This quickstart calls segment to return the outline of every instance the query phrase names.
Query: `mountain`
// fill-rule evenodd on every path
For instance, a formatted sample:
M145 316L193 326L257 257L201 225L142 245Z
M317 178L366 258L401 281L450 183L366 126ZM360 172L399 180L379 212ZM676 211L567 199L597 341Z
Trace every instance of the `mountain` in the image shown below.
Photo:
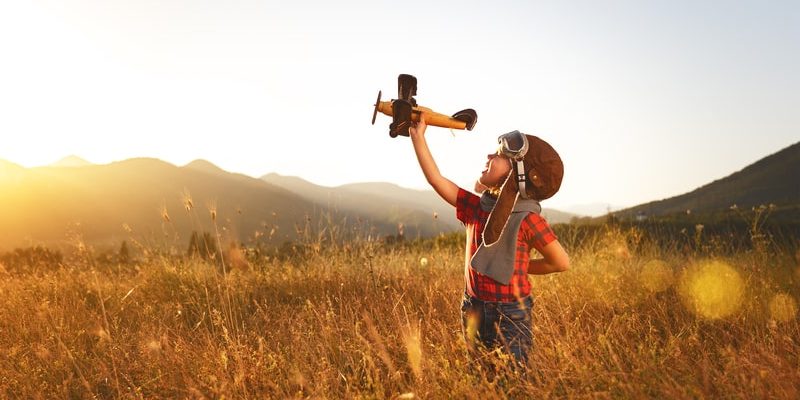
M660 216L690 212L694 214L713 213L725 211L735 205L741 209L749 209L756 206L774 204L778 210L792 210L796 212L800 205L800 141L786 148L764 158L724 178L716 180L693 191L667 199L651 202L619 211L614 213L619 217L630 218L637 215Z
M597 202L593 203L578 204L570 206L565 208L565 211L582 216L594 217L601 216L605 215L612 211L617 210L622 208L608 203Z
M388 212L394 220L402 219L419 222L429 219L436 215L439 226L443 231L461 229L461 224L456 218L454 208L448 204L436 193L432 190L420 190L404 188L392 183L380 182L355 183L332 187L319 186L297 177L285 176L273 173L261 177L266 181L284 188L304 197L310 201L315 201L321 204L349 210L359 210L373 216L384 215ZM546 208L541 212L550 223L566 223L576 215Z
M217 175L224 175L229 173L212 163L208 161L200 159L196 159L182 167L188 169L209 173Z
M61 166L26 168L0 159L0 251L24 245L43 244L56 246L81 239L90 244L116 246L123 240L132 239L145 244L185 248L192 231L221 232L226 240L236 240L248 243L258 233L267 244L280 245L285 241L297 239L306 227L312 232L339 230L339 234L395 235L401 222L407 237L428 236L451 230L453 225L434 218L432 213L401 206L400 201L395 201L397 206L385 207L393 200L382 198L370 205L362 204L358 207L337 206L354 203L360 195L349 192L325 195L325 189L320 187L314 197L307 197L260 179L226 171L207 161L197 160L181 167L154 158L136 158L103 165L84 165L80 168ZM215 212L216 219L212 220L211 210Z
M51 167L79 167L88 166L93 164L79 157L74 155L70 155L59 160L54 163L50 164Z
M317 185L299 178L272 173L262 176L262 179L277 186L282 187L325 209L356 215L373 220L385 219L395 224L403 223L405 234L409 234L409 227L418 229L429 226L434 229L428 233L433 234L460 229L461 223L456 219L454 209L431 191L422 191L403 188L389 183L369 183L328 187Z
M139 158L103 165L92 165L79 168L65 167L43 167L24 169L15 180L0 179L0 235L0 247L7 248L24 244L57 244L72 239L76 233L89 243L115 243L132 236L141 241L160 244L170 243L177 234L182 247L192 230L214 232L209 209L215 206L218 216L217 221L219 228L236 234L238 240L265 229L264 224L279 226L280 238L293 236L294 221L302 221L306 210L313 208L306 201L287 191L250 177L249 182L180 167L155 159ZM192 200L193 208L187 212L185 205L187 198Z
M568 223L574 218L579 218L580 216L576 214L547 208L543 208L541 214L547 221L548 223L553 224L564 223Z

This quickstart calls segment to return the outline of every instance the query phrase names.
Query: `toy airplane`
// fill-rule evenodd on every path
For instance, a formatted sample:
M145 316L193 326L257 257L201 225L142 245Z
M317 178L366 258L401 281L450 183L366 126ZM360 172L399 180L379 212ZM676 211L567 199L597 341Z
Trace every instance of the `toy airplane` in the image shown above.
M398 98L390 101L381 101L381 91L379 91L374 110L372 120L373 126L378 112L392 117L393 121L390 125L390 136L394 138L399 135L404 136L409 136L409 132L412 122L419 122L420 112L426 112L426 124L446 128L472 130L477 121L477 112L472 109L466 109L449 116L435 112L429 108L418 106L415 99L417 84L417 80L414 76L401 73L398 77Z

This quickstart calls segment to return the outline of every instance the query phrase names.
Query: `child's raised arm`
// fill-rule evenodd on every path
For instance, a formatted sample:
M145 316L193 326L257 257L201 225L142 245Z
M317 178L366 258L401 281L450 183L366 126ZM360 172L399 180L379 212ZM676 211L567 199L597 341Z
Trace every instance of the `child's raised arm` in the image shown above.
M410 130L410 135L418 161L425 176L427 181L440 196L451 205L456 206L458 191L458 187L450 180L442 176L430 152L424 135L427 127L424 112L420 117L420 122L416 123Z

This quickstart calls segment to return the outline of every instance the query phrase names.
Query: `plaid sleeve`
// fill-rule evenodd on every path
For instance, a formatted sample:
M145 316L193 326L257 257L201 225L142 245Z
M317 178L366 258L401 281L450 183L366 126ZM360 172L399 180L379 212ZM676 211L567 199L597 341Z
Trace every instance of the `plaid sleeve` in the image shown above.
M529 246L541 252L542 249L548 244L558 239L554 232L545 219L538 214L534 213L530 213L527 218L524 219L520 229L520 233Z
M480 203L480 198L476 195L459 187L457 196L456 211L458 220L465 224L465 225L477 221L479 217Z

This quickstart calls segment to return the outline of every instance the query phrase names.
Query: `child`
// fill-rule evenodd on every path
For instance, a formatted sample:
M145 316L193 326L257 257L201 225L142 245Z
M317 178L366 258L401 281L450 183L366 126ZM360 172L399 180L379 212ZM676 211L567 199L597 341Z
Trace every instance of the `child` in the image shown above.
M540 215L539 201L551 197L559 189L563 174L563 165L558 155L550 145L538 138L515 131L498 137L501 147L496 153L488 154L486 165L475 186L475 190L483 193L480 197L461 188L441 175L425 141L426 121L423 113L420 121L410 129L410 134L419 163L428 182L443 199L455 207L458 219L465 224L467 231L467 247L465 267L465 292L462 304L462 325L467 342L470 346L476 338L489 349L500 348L512 354L518 363L526 365L532 344L531 321L532 298L527 274L546 274L565 271L569 268L569 258L547 223ZM531 260L529 252L532 248L537 250L544 258Z

